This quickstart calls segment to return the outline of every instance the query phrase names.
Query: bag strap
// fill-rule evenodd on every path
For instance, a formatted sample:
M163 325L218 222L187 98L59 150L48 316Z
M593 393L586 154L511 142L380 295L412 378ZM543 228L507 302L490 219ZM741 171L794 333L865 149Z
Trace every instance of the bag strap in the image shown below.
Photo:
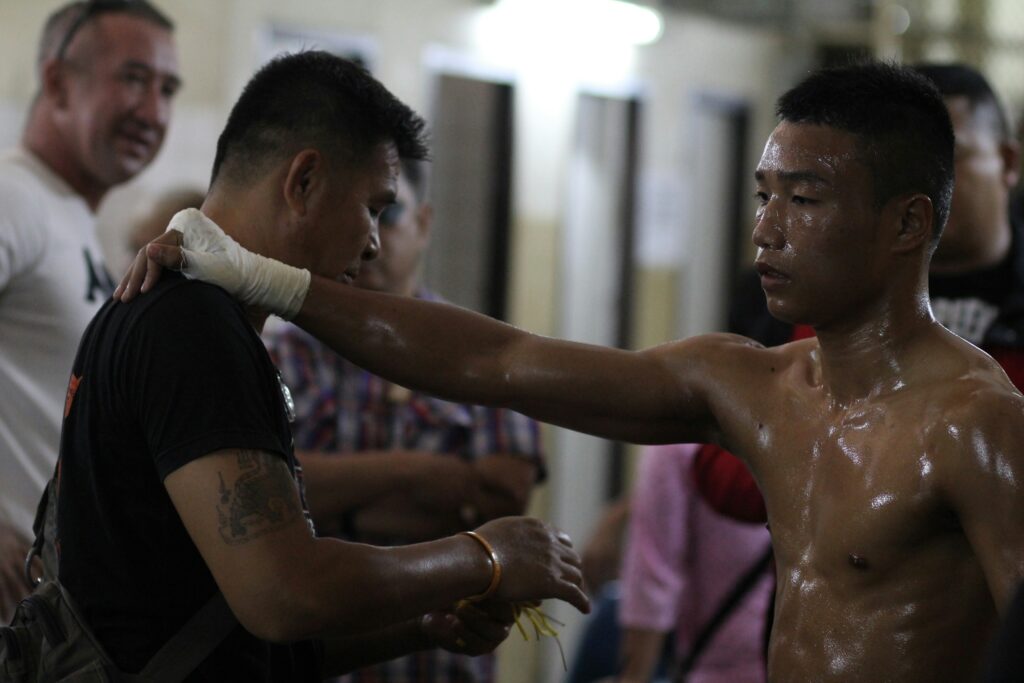
M705 625L694 640L693 645L685 658L680 662L674 680L682 682L692 669L710 641L727 618L752 588L771 562L773 555L773 550L770 545L751 567L742 575L728 595L721 603L715 613Z
M32 526L34 538L24 562L24 578L28 587L33 589L42 583L44 579L55 579L57 576L48 576L45 571L42 579L32 576L32 568L36 557L42 558L46 537L45 528L48 515L56 515L55 508L51 513L51 506L56 507L56 492L52 490L55 485L56 473L50 479L45 486L37 507Z
M152 683L179 683L210 655L213 651L239 623L227 603L222 592L217 591L215 595L187 621L175 635L161 647L138 675Z

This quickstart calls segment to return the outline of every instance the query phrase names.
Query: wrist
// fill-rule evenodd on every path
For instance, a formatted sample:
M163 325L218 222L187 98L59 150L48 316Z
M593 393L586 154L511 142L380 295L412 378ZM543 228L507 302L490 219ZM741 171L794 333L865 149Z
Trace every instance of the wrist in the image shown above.
M503 570L500 559L492 545L481 535L474 531L461 531L458 535L467 536L473 540L476 545L486 553L490 569L490 576L489 581L485 589L481 592L466 598L471 602L477 602L485 600L493 596L497 591L502 579Z

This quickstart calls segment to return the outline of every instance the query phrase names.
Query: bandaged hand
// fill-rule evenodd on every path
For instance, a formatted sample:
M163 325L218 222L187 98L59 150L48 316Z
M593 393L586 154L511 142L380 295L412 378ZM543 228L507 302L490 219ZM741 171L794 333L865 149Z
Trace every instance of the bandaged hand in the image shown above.
M140 292L146 292L158 281L160 271L165 268L181 271L186 277L217 285L245 303L290 320L299 312L312 280L309 272L248 251L227 235L212 221L196 209L186 209L173 217L165 233L142 249L114 293L114 298L127 302Z
M243 302L290 319L298 313L309 289L311 276L308 270L296 268L246 250L197 209L190 208L177 213L170 221L168 229L182 232L180 271L188 278L211 283L221 287Z

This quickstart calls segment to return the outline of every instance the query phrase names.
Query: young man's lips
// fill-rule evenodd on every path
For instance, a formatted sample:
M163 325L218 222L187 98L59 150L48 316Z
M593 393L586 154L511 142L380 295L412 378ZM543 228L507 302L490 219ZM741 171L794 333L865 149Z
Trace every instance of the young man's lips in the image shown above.
M763 262L756 262L755 266L760 276L762 285L778 284L789 280L789 276L778 270Z

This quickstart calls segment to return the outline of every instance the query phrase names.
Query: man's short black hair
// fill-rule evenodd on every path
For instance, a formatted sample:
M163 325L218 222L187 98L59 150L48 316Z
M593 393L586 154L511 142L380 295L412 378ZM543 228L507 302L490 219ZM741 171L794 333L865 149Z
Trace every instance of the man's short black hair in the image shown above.
M777 105L777 114L782 121L828 126L857 136L861 144L861 158L868 166L873 177L875 206L880 207L895 196L922 192L931 199L934 212L933 241L937 242L948 216L954 181L953 158L954 137L949 115L941 95L931 81L913 69L886 62L867 62L821 70L814 73L781 97Z
M928 78L945 98L963 96L969 101L972 115L983 111L988 115L993 133L999 141L1009 140L1011 136L1011 126L1006 111L997 95L981 72L965 64L959 63L940 64L936 63L922 63L912 66L915 70Z
M360 164L380 143L393 142L401 159L425 159L428 155L423 119L393 95L362 67L349 60L321 51L305 51L275 58L259 70L248 83L233 108L218 142L210 185L224 174L234 181L246 182L262 174L270 163L280 161L306 147L313 147L353 164Z
M44 25L37 52L37 64L41 64L50 58L63 56L73 37L81 31L87 24L103 15L118 14L140 18L173 33L174 25L170 18L147 0L76 0L60 7L49 15Z

